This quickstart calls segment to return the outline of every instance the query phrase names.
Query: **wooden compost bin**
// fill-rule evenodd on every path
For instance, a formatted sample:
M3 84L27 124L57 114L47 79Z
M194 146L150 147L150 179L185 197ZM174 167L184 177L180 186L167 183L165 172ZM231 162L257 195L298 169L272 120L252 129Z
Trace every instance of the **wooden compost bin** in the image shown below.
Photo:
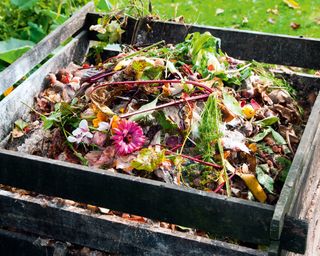
M0 189L0 255L8 255L43 255L58 252L67 246L63 242L56 242L53 249L38 242L40 237L50 238L115 254L127 255L277 255L286 251L305 253L308 229L307 221L298 218L306 195L310 178L315 176L316 168L310 168L314 149L317 145L319 136L318 125L320 118L320 96L314 105L299 146L277 204L273 206L196 190L132 176L111 173L107 171L15 152L0 148L0 183L24 189L45 195L59 197L158 220L207 231L215 236L235 239L251 244L268 245L268 252L251 249L246 247L169 230L127 221L117 217L89 213L76 207L66 208L48 203L44 206L42 199L22 196ZM320 41L318 40L201 26L196 26L156 21L146 19L136 20L129 18L122 39L122 43L135 44L149 44L164 40L168 43L181 42L188 33L208 31L223 41L222 49L235 58L316 69L320 69ZM46 75L68 65L72 61L80 63L87 53L90 40L97 40L95 33L88 30L89 26L95 24L101 15L87 12L93 11L93 4L88 4L61 26L13 64L0 74L0 93L22 77L64 41L73 35L73 39L61 49L0 103L0 140L3 140L10 131L15 120L28 115L30 110L26 105L32 105L36 94L43 89L43 82ZM301 90L319 90L320 79L309 75L283 74Z

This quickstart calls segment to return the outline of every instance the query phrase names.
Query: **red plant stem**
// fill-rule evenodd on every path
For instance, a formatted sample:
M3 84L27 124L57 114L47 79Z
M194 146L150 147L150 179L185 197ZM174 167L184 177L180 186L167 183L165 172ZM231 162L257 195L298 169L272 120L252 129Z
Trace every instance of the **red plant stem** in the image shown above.
M217 193L218 193L226 183L227 182L223 182L212 192ZM228 179L229 179L229 180L233 178L236 173L235 171Z
M185 103L188 101L195 101L203 99L207 99L209 96L209 94L202 94L204 95L200 95L191 97L187 97L183 99L177 100L171 102L156 106L152 108L148 109L140 110L129 113L124 114L119 116L121 118L127 118L134 115L140 114L151 111L161 109L172 106L182 104L180 103Z
M160 83L179 83L183 82L187 84L191 84L200 88L206 89L205 90L209 93L213 93L214 90L211 88L201 83L195 81L171 80L144 80L142 81L125 81L113 82L109 82L99 85L96 87L95 87L94 91L100 88L104 87L108 85L142 85Z
M112 71L106 70L108 71L103 71L99 73L85 79L84 78L84 82L93 83L97 81L102 78L107 77L111 75L112 75L118 71Z
M197 158L183 154L177 154L182 157L204 165L210 166L216 168L223 168L220 165L208 162L206 162ZM165 151L171 154L175 154L177 153L170 151L172 150L167 150Z

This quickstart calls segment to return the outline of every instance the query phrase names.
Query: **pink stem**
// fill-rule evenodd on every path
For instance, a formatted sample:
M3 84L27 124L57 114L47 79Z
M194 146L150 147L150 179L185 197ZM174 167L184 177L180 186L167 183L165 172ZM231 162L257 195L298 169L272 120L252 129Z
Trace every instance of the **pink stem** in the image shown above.
M224 182L222 183L212 192L217 193L218 193L226 183L227 182ZM236 173L235 171L228 179L229 179L229 180L233 178Z
M127 118L131 116L147 112L164 108L171 106L178 105L182 103L184 103L188 101L195 101L208 98L209 96L209 94L203 94L205 95L200 95L191 97L187 97L183 99L177 100L175 100L171 102L156 106L152 108L148 109L140 110L129 113L124 114L119 116L121 118Z
M213 163L207 162L204 161L194 157L182 154L180 154L178 155L184 158L186 158L195 162L197 162L204 165L210 166L216 168L222 168L221 166ZM173 154L177 154L175 153L170 150L166 150L168 153Z
M185 83L194 85L200 88L201 88L205 89L208 93L212 93L214 90L211 88L201 83L195 81L191 81L173 80L144 80L142 81L126 81L112 82L108 82L104 84L100 85L99 85L96 87L95 87L94 91L102 87L109 85L141 85L159 83L179 83L183 82Z

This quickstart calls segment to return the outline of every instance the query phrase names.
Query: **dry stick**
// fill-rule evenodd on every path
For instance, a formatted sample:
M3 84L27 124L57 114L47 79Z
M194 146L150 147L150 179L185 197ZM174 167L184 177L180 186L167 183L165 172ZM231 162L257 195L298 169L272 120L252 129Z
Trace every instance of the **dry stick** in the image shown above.
M194 96L185 98L183 99L177 100L167 103L153 107L149 109L140 110L129 113L124 114L119 116L121 118L126 118L134 115L141 114L147 112L156 110L164 108L171 106L178 105L187 101L195 101L203 99L207 99L209 96L209 94L204 94L202 95Z

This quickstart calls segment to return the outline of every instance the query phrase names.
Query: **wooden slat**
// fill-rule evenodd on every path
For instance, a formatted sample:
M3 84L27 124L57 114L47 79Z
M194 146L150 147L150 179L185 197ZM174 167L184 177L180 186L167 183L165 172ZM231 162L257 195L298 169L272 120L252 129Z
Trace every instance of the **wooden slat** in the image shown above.
M87 52L89 41L87 40L86 31L82 32L64 47L53 57L34 73L15 90L8 96L3 99L0 103L0 122L1 126L0 133L0 140L2 140L9 132L12 128L13 122L19 118L26 116L31 111L25 104L32 106L34 102L34 96L42 90L43 86L43 82L48 73L53 72L57 72L57 70L68 65L71 61L82 62L86 52Z
M41 239L40 237L29 234L28 235L15 232L2 229L0 229L0 255L21 256L54 256L54 250L53 246L49 246L41 245Z
M74 200L147 217L181 225L192 227L207 231L217 235L232 237L244 241L260 244L269 244L269 227L274 208L272 206L235 198L230 198L193 189L184 188L147 179L120 174L116 174L103 170L93 169L77 165L9 151L0 149L0 183L9 185L45 194Z
M1 210L0 221L0 225L14 226L22 230L64 241L112 253L123 255L216 255L253 256L262 256L267 254L259 251L228 243L201 237L196 237L187 233L175 232L168 229L161 228L150 225L126 221L118 217L105 215L93 214L87 211L74 207L58 207L43 199L24 197L6 191L0 190L0 204Z
M295 191L293 202L289 211L289 214L297 218L301 218L309 221L309 230L308 235L307 248L305 254L307 256L320 255L320 207L319 209L320 201L320 174L319 170L320 162L320 144L315 142L314 147L314 151L312 155L312 160L307 174L301 181L301 188L299 191ZM318 130L314 137L318 139L320 135L320 127L318 124ZM291 252L289 255L293 255Z
M61 197L143 216L150 218L204 230L216 235L230 237L244 241L260 244L269 244L269 226L273 213L274 207L235 198L230 198L193 189L184 188L155 181L121 174L116 174L103 170L95 170L85 167L23 154L18 154L5 150L0 150L0 183L6 184L38 192L43 194ZM290 234L292 226L288 226L289 234L286 235L302 241L306 241L306 234ZM303 227L305 222L295 221L296 225Z
M7 68L0 73L0 94L2 94L7 88L11 86L29 72L32 68L38 64L63 42L70 37L80 29L81 29L85 21L86 15L89 11L94 11L94 5L92 1L78 11L70 18L63 24L53 31L36 45L17 60Z
M281 192L271 223L270 234L271 239L275 240L279 240L282 230L285 216L288 212L292 205L293 198L295 197L295 192L300 191L302 182L308 174L309 170L308 166L309 166L311 162L311 158L313 154L313 145L315 145L314 141L317 141L318 138L315 138L315 136L320 118L320 96L318 96L308 120L308 122L302 137L290 169L286 180Z
M147 22L145 19L140 21L134 41L139 44L149 44L164 40L168 43L177 43L182 42L188 33L208 31L215 36L221 39L221 46L223 51L227 52L229 56L245 60L254 60L267 63L301 67L316 69L320 68L320 39L313 39L297 37L256 32L207 26L191 25L157 21Z

